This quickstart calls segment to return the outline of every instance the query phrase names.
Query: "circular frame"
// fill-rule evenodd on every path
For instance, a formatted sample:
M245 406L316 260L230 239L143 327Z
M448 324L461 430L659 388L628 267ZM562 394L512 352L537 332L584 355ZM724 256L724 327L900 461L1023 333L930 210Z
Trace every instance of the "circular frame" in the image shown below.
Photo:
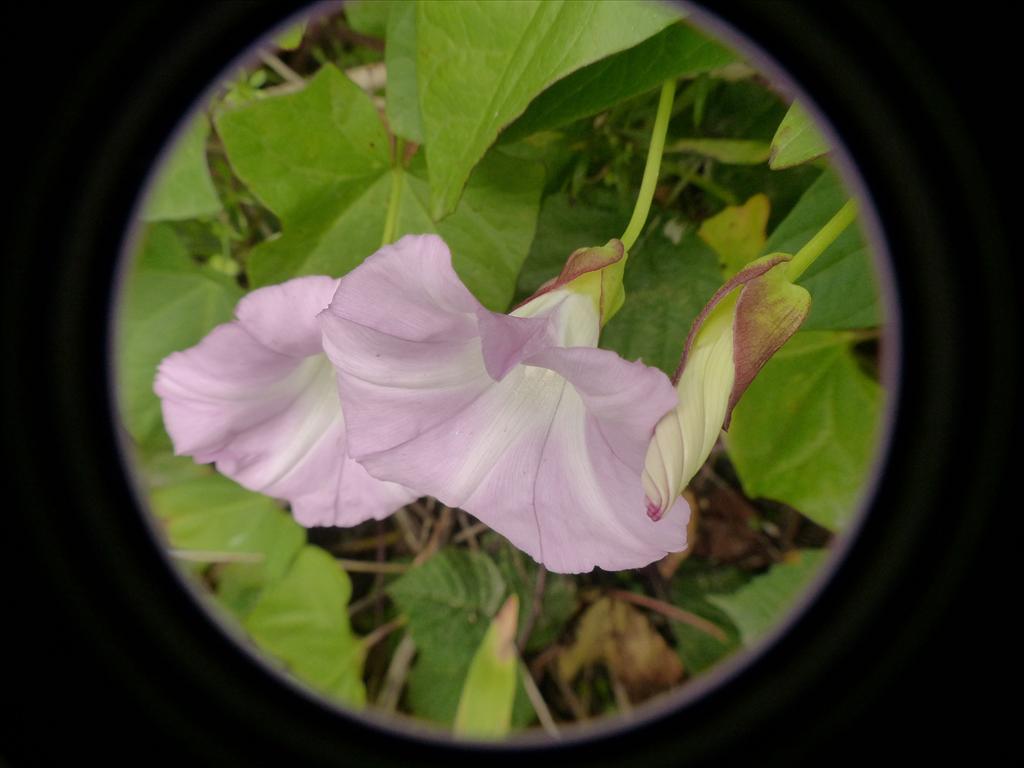
M43 131L25 133L29 150L15 160L15 177L27 183L13 220L15 263L4 288L5 388L5 442L15 449L14 536L23 563L5 583L21 584L30 565L34 589L20 592L19 628L25 628L16 679L23 723L3 737L13 755L57 755L65 749L126 757L135 738L159 746L161 757L250 760L286 751L305 763L448 764L476 759L471 749L403 737L337 715L281 684L209 623L166 567L135 506L128 477L117 456L113 406L107 394L105 333L118 245L129 221L140 179L185 109L231 58L293 9L275 5L222 5L186 11L157 3L111 21L90 45L85 27L72 23L60 41L86 62L50 107ZM557 759L612 765L632 758L647 765L720 762L755 746L759 760L791 763L825 746L863 744L864 754L895 728L876 713L926 703L914 685L929 680L920 655L936 631L950 629L948 606L992 525L988 503L1009 439L1007 405L1015 371L995 365L1014 349L1014 325L999 220L975 149L948 94L922 71L900 20L888 11L842 3L821 9L745 3L715 11L765 45L838 126L877 204L900 284L914 287L901 295L903 379L890 453L873 506L842 567L796 624L747 670L687 706L615 734L595 733L589 742L557 747ZM76 738L42 739L57 710ZM960 478L966 501L950 504L943 489L949 478ZM98 690L111 694L107 710L94 707ZM949 316L968 295L970 312ZM800 723L801 739L777 738L791 732ZM979 254L965 267L962 253Z

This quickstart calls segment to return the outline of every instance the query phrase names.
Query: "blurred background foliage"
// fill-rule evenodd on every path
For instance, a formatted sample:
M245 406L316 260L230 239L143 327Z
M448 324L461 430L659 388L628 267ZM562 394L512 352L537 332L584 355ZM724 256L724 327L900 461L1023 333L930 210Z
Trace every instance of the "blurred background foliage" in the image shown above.
M627 303L603 332L600 345L673 373L692 320L720 283L764 252L796 252L848 198L828 159L828 144L799 105L794 106L742 58L659 6L636 3L422 3L361 0L287 30L260 48L251 65L234 73L182 127L145 200L119 324L118 380L124 424L136 449L137 468L171 555L205 595L274 664L334 701L425 720L464 735L492 737L535 725L555 734L563 726L629 710L682 685L769 632L820 568L831 541L849 524L876 448L883 395L877 378L881 311L867 247L856 226L844 233L801 279L815 302L806 324L767 366L741 400L730 428L685 494L693 511L690 548L640 570L567 576L549 573L470 516L425 497L383 520L348 529L299 527L282 505L172 453L152 387L156 364L229 319L245 290L302 274L343 275L380 246L392 182L403 185L396 233L438 231L452 247L458 273L486 306L503 312L558 272L571 250L621 235L637 194L661 81L678 77L679 85L652 214L626 269ZM561 45L559 61L542 54Z

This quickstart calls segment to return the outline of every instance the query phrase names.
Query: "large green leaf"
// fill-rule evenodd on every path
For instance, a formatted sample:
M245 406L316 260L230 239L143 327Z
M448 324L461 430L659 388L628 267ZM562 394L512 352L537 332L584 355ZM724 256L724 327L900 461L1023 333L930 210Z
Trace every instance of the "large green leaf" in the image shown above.
M801 164L826 154L830 150L827 142L815 125L812 118L798 102L794 102L780 124L772 142L769 164L772 169L782 169Z
M439 553L423 564L411 570L389 586L388 591L400 609L409 619L409 629L418 649L418 656L409 678L409 701L415 713L429 719L449 724L453 722L464 682L471 662L506 591L506 586L496 565L485 554L449 549Z
M159 401L152 389L158 363L168 354L195 345L213 326L231 319L234 306L242 294L241 289L224 275L200 266L193 261L169 225L159 224L145 230L140 253L127 279L118 329L118 380L121 409L128 431L137 443L144 448L167 447L168 441L163 430Z
M746 585L731 594L709 596L708 600L726 613L739 629L744 644L748 646L784 619L803 591L810 583L829 554L826 550L798 550L787 555L787 560L774 566L764 574L755 577Z
M223 208L211 178L206 158L206 145L210 129L209 122L206 115L201 113L192 119L182 133L178 136L161 166L146 200L142 218L147 221L180 220L216 214Z
M764 367L736 406L727 438L728 451L748 496L769 498L789 504L822 526L835 530L845 527L868 480L868 473L877 447L883 398L880 386L861 371L851 351L849 334L825 332L798 332Z
M258 197L281 218L284 233L257 246L248 256L248 270L253 285L265 285L308 274L343 275L380 247L392 185L400 185L396 235L438 232L452 248L454 267L472 292L489 308L503 311L512 297L516 277L532 239L543 180L543 166L491 153L472 176L457 212L438 225L428 214L428 191L422 159L416 158L408 170L391 169L384 129L369 98L330 64L322 68L303 91L256 102L222 114L216 121L234 169Z
M654 232L630 254L625 271L626 302L621 310L609 322L602 333L601 346L618 352L628 360L641 359L671 375L678 365L691 323L722 282L715 252L692 229L684 232L677 245L659 232Z
M385 35L391 10L394 6L413 5L412 0L345 0L344 9L347 22L350 28L359 33L367 36L381 38Z
M390 169L388 138L370 98L335 67L327 65L317 72L301 92L251 102L219 113L215 121L234 170L264 204L280 217L287 231L289 219L311 214L309 209L315 200L325 207L338 199L349 199Z
M454 210L470 173L504 126L520 115L539 93L559 79L592 62L640 43L672 22L678 15L669 5L625 0L525 1L493 0L489 2L419 3L417 10L417 73L421 115L430 174L431 212L437 220Z
M347 611L351 590L350 579L327 552L312 546L306 546L299 553L287 574L265 590L243 624L257 645L280 661L288 671L314 688L351 706L362 707L366 697L362 674L365 651L363 644L352 632Z
M416 4L412 2L395 3L388 17L385 57L387 70L386 109L390 128L397 135L421 144L423 140L416 71Z
M803 326L805 330L848 329L875 326L880 322L877 289L869 249L855 221L819 256L798 281L812 294L811 311ZM835 172L828 169L804 193L796 205L768 238L762 253L782 252L794 254L815 235L847 201L848 196Z
M640 44L585 67L557 82L534 99L522 115L502 132L501 141L515 141L537 131L558 127L578 119L589 116L657 87L666 79L694 75L723 66L735 60L732 52L687 24L677 22Z
M305 540L305 531L269 497L246 490L218 473L208 475L158 488L150 495L153 510L163 526L171 547L200 554L207 553L212 561L233 559L229 557L217 558L217 554L249 556L257 563L264 579L270 581L280 578Z

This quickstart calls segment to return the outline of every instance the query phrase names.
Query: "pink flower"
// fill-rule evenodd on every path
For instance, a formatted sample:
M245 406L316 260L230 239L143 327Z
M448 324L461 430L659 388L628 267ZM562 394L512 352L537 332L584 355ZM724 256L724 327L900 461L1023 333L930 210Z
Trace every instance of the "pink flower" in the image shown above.
M247 488L290 501L295 518L305 526L353 525L371 518L383 518L419 495L395 484L375 479L347 455L346 427L339 402L333 367L323 352L317 313L327 306L339 283L330 277L304 277L251 292L238 303L235 321L216 327L195 347L169 355L159 366L154 388L162 402L163 419L177 454L193 456L198 463L215 463L218 470Z
M487 311L469 292L452 269L450 251L437 235L408 236L374 254L341 281L328 308L321 315L324 349L335 367L348 430L348 451L371 475L435 496L445 504L464 508L555 572L585 572L596 566L611 570L639 567L686 547L687 504L679 497L657 523L646 515L642 475L645 455L657 422L677 404L676 392L663 372L596 347L602 321L621 303L622 244L575 252L558 280L509 315Z

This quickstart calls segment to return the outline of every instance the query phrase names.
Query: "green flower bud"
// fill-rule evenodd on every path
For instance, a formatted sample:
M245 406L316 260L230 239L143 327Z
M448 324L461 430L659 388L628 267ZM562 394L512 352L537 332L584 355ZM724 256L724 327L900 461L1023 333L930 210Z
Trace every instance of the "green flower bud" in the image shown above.
M797 330L809 312L811 300L807 290L789 281L784 265L793 257L776 252L749 264L716 292L692 324L679 366L673 378L678 397L677 407L660 420L648 449L643 476L648 515L657 520L673 503L707 459L722 429L727 429L733 408L763 365Z

